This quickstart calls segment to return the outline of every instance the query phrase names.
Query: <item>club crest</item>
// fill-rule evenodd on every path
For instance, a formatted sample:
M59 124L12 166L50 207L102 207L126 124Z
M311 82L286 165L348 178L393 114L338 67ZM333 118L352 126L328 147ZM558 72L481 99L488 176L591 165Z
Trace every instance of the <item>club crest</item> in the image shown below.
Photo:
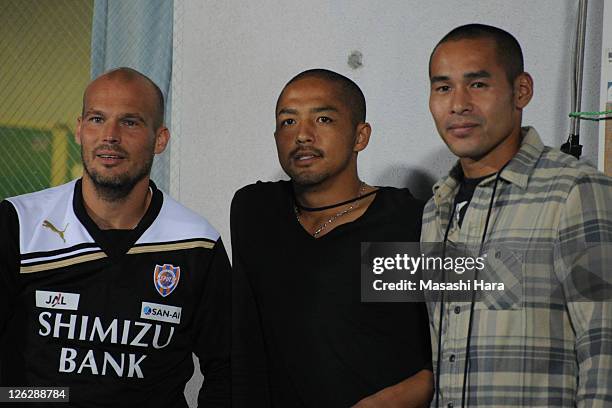
M170 264L164 264L163 266L156 265L154 272L154 284L159 294L163 297L165 297L172 293L177 286L180 278L180 267L176 267Z

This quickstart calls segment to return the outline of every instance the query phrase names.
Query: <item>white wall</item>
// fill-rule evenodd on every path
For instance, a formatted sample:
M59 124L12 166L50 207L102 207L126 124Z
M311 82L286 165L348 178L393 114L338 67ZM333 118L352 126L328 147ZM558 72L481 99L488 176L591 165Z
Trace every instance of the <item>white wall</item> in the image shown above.
M524 122L536 126L547 145L559 146L566 140L569 128L571 51L573 44L579 0L433 0L425 1L407 0L285 1L259 0L251 2L235 0L214 1L175 0L175 41L173 73L173 142L171 164L171 194L209 219L218 228L229 247L229 205L235 189L258 180L275 180L285 176L278 165L273 138L275 101L282 87L292 76L307 68L322 67L334 70L354 79L364 91L368 106L368 118L374 130L370 145L360 157L360 174L369 183L380 185L409 186L417 196L427 198L431 184L448 170L454 161L438 136L428 110L428 58L433 47L442 36L458 25L477 22L499 26L514 34L522 45L526 64L535 81L535 95L526 111ZM590 0L583 91L583 110L597 110L599 102L603 0ZM598 137L596 122L583 122L581 141L585 145L583 158L597 165ZM363 53L363 67L353 70L347 64L347 57L353 49ZM201 377L186 390L192 404Z
M176 0L173 114L174 131L172 192L181 202L203 214L220 230L229 245L229 205L235 189L258 180L273 180L284 176L278 164L273 139L275 101L285 82L300 71L314 67L325 67L349 76L363 88L368 106L368 118L374 130L370 145L360 157L360 174L368 183L408 186L419 196L426 197L433 181L447 171L453 161L437 134L427 107L429 89L427 67L429 55L436 42L453 27L466 23L478 22L499 26L513 33L522 45L527 69L535 78L535 96L526 111L524 122L535 125L547 144L558 146L568 137L569 83L578 0L483 0L477 1L417 0L377 1L358 0L334 1L226 1ZM603 0L590 0L583 94L583 110L596 110L599 105L600 64ZM597 164L597 122L582 122L582 139L586 159ZM354 70L347 65L347 58L352 49L363 53L363 67Z

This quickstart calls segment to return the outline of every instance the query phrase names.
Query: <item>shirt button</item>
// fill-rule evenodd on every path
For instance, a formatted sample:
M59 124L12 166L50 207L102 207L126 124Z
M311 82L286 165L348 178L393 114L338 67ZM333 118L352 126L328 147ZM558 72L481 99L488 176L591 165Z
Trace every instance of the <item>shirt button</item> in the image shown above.
M450 356L449 359L449 360L451 363L455 361L455 356L454 354Z
M460 306L455 306L454 311L455 314L459 314L461 309Z

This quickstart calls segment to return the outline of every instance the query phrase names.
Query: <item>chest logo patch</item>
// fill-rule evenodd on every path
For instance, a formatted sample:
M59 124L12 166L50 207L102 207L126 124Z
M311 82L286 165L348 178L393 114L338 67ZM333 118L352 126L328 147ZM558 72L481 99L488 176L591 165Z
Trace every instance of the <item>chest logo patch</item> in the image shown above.
M46 291L36 290L35 298L36 300L36 306L40 308L72 310L78 310L78 306L80 297L80 294L76 293Z
M181 314L182 307L173 306L160 304L147 302L142 302L141 307L141 313L140 318L143 319L154 320L177 324L180 324Z
M170 264L165 264L161 266L156 264L153 276L154 276L154 283L155 287L158 292L162 297L166 297L172 293L177 286L179 282L180 276L180 267L176 267Z

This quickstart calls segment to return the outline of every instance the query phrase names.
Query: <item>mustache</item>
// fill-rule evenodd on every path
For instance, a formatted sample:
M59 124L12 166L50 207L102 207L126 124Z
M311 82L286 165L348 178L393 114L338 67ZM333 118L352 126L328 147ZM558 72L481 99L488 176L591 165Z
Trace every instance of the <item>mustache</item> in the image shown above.
M128 153L123 149L118 146L104 144L106 145L101 145L95 148L93 154L97 155L101 152L111 152L116 153L121 156L126 157L128 156Z
M447 129L453 127L460 126L468 124L470 125L474 124L477 125L481 125L483 124L483 120L481 118L469 116L463 116L459 119L460 118L455 118L448 120L445 124L445 125Z
M303 154L301 155L308 154L321 157L323 157L324 156L323 151L319 149L311 147L312 148L307 148L297 147L290 152L290 157L294 157L298 154Z

